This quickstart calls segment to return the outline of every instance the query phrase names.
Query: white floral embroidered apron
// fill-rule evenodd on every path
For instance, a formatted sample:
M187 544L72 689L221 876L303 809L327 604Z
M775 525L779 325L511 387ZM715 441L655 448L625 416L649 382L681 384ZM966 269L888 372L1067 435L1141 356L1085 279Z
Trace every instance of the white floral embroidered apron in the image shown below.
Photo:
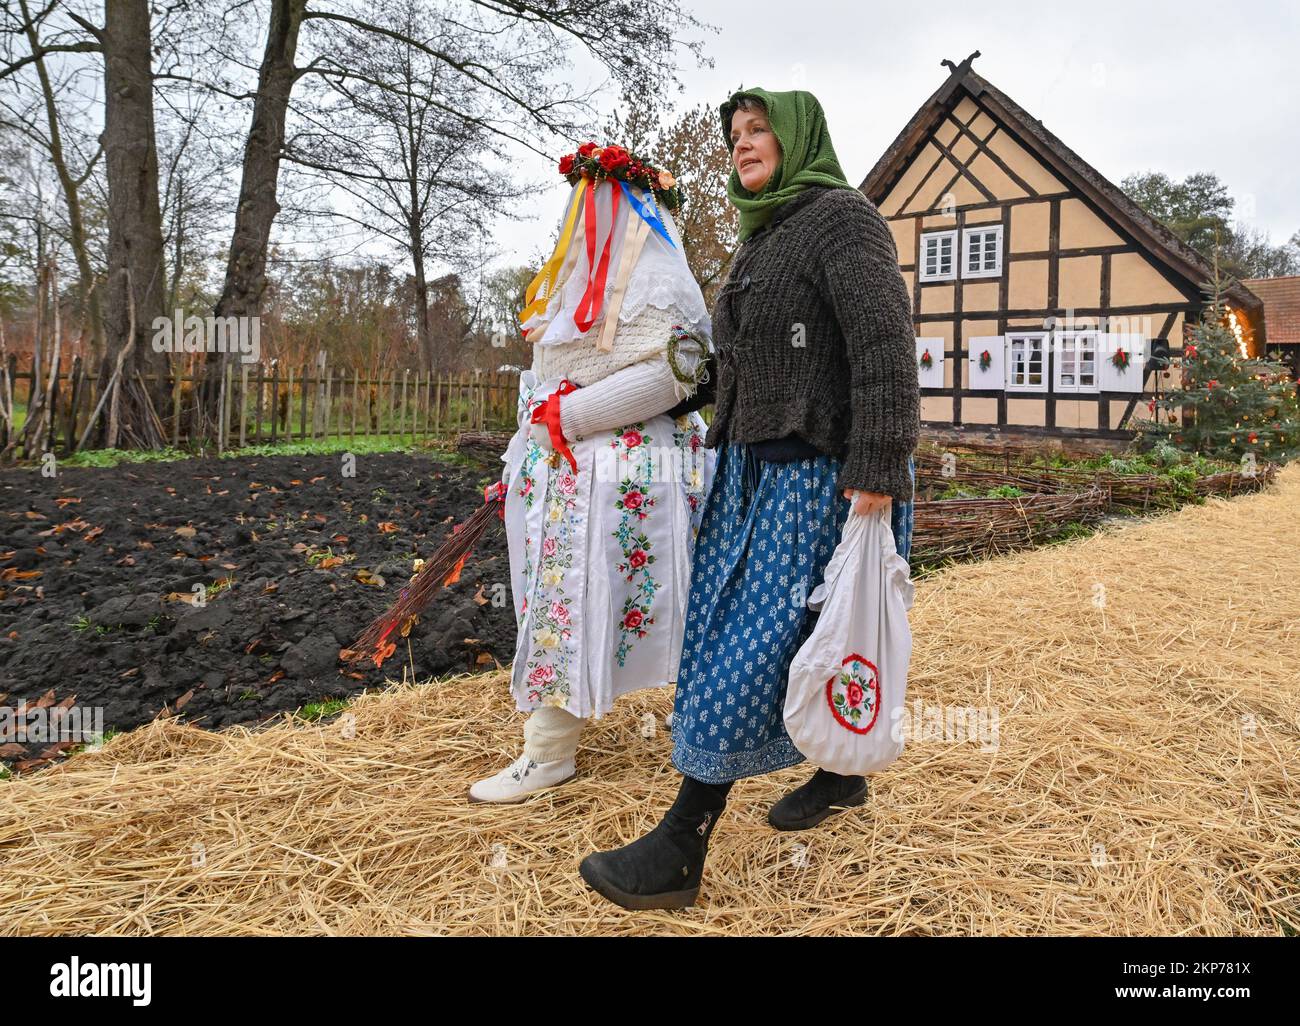
M508 485L505 515L518 634L511 687L519 710L556 705L579 717L603 716L621 694L644 687L661 686L676 679L681 650L693 547L716 456L702 444L707 427L697 412L675 419L662 415L615 430L598 432L570 444L578 469L573 472L566 459L532 441L528 428L529 405L554 393L560 381L538 382L533 371L524 371L520 380L519 428L506 451L503 479Z

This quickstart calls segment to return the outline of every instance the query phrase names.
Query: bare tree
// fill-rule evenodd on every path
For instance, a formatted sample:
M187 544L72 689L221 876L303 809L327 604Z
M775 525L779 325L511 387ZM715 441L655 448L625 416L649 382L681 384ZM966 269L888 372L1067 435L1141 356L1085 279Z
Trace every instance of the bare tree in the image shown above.
M566 0L414 0L415 25L431 27L418 32L394 27L407 23L391 0L367 0L342 9L317 8L312 0L273 0L247 143L238 209L217 316L257 316L266 283L266 251L279 206L277 192L281 157L293 148L286 136L293 90L299 78L312 73L339 82L363 78L349 64L356 39L369 35L395 41L441 65L475 101L468 109L440 96L414 96L449 118L479 127L505 140L542 153L549 137L575 134L590 94L574 90L558 71L575 45L594 57L619 83L649 98L674 79L670 57L682 42L675 33L701 26L676 0L665 0L648 19L642 6L629 0L574 5ZM211 354L201 398L207 424L212 422L223 355ZM402 81L373 80L370 84L398 95L411 92ZM309 28L315 56L300 66L299 51ZM431 30L452 24L461 30L452 37ZM684 43L699 58L699 42Z
M28 0L17 0L17 7L5 6L0 14L1 37L5 40L4 64L0 69L0 80L17 87L15 98L0 100L6 121L46 153L58 179L66 207L68 240L78 271L78 301L90 330L92 359L104 354L104 329L102 307L97 290L83 208L82 191L102 155L98 147L88 157L69 153L65 141L65 115L60 98L68 96L69 82L56 81L49 62L54 55L99 52L100 46L96 39L75 38L65 29L54 30L55 43L42 38L48 23L61 4L56 0L34 13ZM25 80L29 75L35 78L36 90ZM26 51L19 55L16 45L25 45Z
M310 172L322 174L353 201L354 211L337 211L335 216L370 230L396 246L413 268L414 317L423 369L444 370L438 342L445 346L450 339L434 339L430 314L430 263L466 269L483 250L482 240L489 232L488 217L501 213L507 201L518 197L507 167L492 167L492 158L507 160L500 143L482 120L448 112L473 110L476 96L464 78L408 41L417 30L422 12L420 0L394 0L374 17L389 19L394 35L358 34L349 50L349 75L324 79L334 96L333 104L324 106L311 131L301 132L289 160ZM463 29L446 24L425 41L444 50L469 48Z
M102 29L73 14L73 19L99 43L104 59L105 116L103 137L108 189L109 234L105 296L106 354L99 370L101 407L108 403L100 437L104 445L157 448L166 443L157 409L166 397L167 355L154 351L151 341L153 320L163 315L165 280L153 104L152 35L148 0L110 0Z

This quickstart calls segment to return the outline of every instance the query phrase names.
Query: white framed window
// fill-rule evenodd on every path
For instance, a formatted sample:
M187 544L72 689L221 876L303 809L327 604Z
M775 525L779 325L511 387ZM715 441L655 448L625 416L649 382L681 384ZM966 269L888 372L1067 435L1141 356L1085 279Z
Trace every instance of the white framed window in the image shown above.
M968 228L963 231L962 278L983 278L1000 276L1002 272L1002 258L1003 224L993 224Z
M952 280L957 277L957 241L958 233L955 229L946 231L923 233L921 237L921 255L918 278L922 281L941 281Z
M1074 332L1058 332L1056 336L1055 391L1060 392L1093 393L1099 392L1098 353L1098 334L1094 331L1078 331Z
M1047 351L1049 334L1045 332L1017 332L1007 334L1006 391L1047 392Z

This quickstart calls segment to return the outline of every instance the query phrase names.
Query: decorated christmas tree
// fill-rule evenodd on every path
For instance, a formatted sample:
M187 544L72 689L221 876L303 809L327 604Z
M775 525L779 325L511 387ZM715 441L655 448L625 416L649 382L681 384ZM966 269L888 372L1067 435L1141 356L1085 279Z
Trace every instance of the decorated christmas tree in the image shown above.
M1216 264L1214 280L1203 287L1209 302L1183 349L1180 383L1158 402L1170 417L1158 429L1181 449L1235 461L1250 453L1258 460L1281 463L1300 455L1300 404L1297 400L1297 383L1282 364L1246 356L1245 326L1224 299L1232 282L1220 274ZM1175 411L1182 409L1183 423L1177 423Z

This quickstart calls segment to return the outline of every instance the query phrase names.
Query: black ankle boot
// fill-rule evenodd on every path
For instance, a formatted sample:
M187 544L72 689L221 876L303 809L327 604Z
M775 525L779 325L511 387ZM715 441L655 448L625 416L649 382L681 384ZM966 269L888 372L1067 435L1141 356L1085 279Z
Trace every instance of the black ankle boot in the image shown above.
M773 827L781 831L803 830L815 826L834 813L848 808L862 805L868 793L868 785L865 777L840 775L819 768L810 780L783 797L770 808L768 820Z
M698 894L709 839L718 817L724 808L731 784L711 785L684 776L677 798L660 823L644 836L620 849L588 855L580 864L580 874L590 887L612 902L627 910L686 908L693 904Z

